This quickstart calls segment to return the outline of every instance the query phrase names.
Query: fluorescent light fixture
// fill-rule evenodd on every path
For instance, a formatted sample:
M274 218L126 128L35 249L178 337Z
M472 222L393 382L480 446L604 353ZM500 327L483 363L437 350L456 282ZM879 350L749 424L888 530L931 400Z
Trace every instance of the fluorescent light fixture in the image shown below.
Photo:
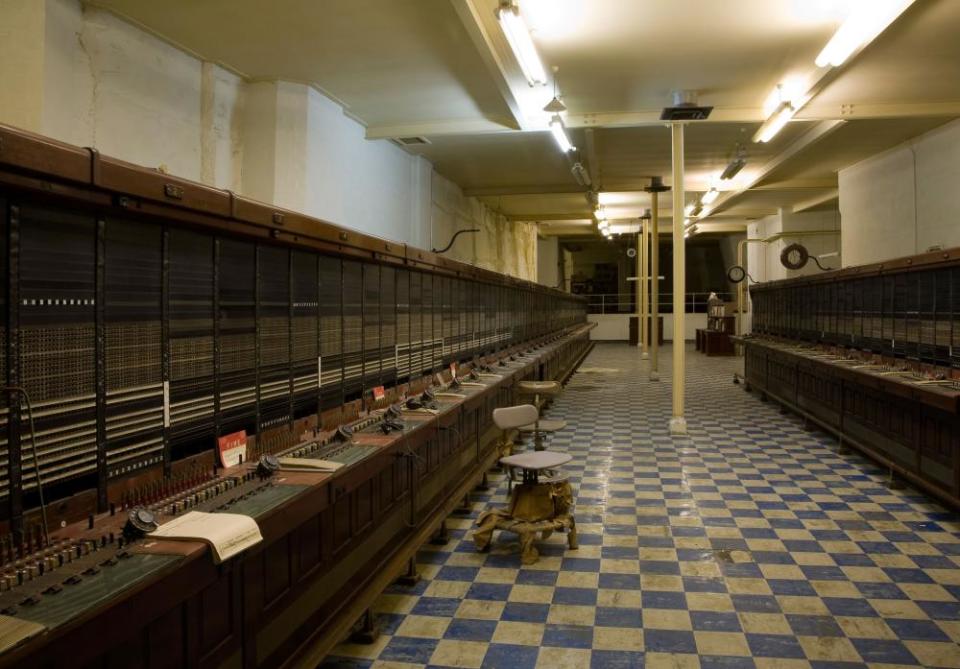
M576 162L571 168L571 171L578 185L583 186L591 186L591 179L589 173L580 162Z
M685 207L684 212L685 216L689 217L692 213L696 207L696 203L690 203Z
M729 180L736 176L743 168L747 164L746 154L744 148L738 144L734 157L728 164L720 175L720 180Z
M870 0L856 3L853 11L843 23L817 57L815 62L818 67L840 66L858 49L869 43L881 33L912 4L915 0Z
M545 69L533 42L530 32L524 21L517 4L509 0L503 0L497 10L497 17L503 30L507 40L530 86L539 85L545 85L547 81L547 75Z
M719 192L716 187L711 187L701 198L702 204L707 205L711 204L719 197Z
M568 137L562 120L559 114L555 114L552 118L549 125L554 138L561 150L566 153L572 151L574 148Z
M790 120L796 112L796 110L789 101L783 101L777 108L766 120L753 137L753 142L766 142L773 138Z

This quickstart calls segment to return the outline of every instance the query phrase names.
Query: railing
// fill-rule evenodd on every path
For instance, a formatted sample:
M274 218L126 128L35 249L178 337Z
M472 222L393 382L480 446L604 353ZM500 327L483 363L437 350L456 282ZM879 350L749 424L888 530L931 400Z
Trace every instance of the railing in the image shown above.
M599 314L626 314L635 315L637 311L635 303L635 295L631 293L617 293L613 294L588 294L588 313ZM710 293L705 292L687 293L685 299L685 313L707 313L707 303ZM673 313L673 293L660 293L659 298L659 313L664 314ZM726 302L732 301L733 297L731 293L717 293L718 298Z

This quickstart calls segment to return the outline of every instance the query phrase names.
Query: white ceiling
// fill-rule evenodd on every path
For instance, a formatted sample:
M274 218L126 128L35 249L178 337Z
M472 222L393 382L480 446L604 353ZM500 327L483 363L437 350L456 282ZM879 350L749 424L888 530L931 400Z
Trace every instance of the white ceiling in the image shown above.
M643 188L652 174L670 183L670 132L658 118L673 89L697 90L700 103L716 107L709 120L686 126L686 190L701 191L723 169L738 140L747 146L749 163L721 199L715 217L744 218L773 214L777 208L836 208L836 171L960 116L960 0L918 0L887 30L842 69L829 75L817 97L768 145L748 141L760 124L764 102L777 83L815 76L813 60L854 4L867 0L519 0L545 64L556 67L572 138L598 189L621 193L621 215L634 216L650 203ZM542 104L552 96L551 87L527 87L494 17L495 0L98 0L101 5L208 59L219 62L251 78L278 78L312 83L343 103L351 115L366 124L368 138L425 135L431 143L413 149L433 162L437 171L515 220L545 221L541 234L576 234L591 207L543 125Z

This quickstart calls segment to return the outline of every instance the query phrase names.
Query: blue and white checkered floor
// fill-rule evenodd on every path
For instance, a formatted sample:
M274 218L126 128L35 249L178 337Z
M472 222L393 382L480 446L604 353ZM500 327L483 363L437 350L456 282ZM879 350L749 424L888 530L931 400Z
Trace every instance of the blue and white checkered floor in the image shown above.
M470 538L472 518L451 518L453 539L444 547L425 546L417 558L424 579L415 587L392 586L376 605L384 632L374 645L340 645L321 667L490 667L520 669L528 667L834 669L917 667L960 667L960 519L917 491L886 489L882 471L856 455L836 455L833 441L731 383L741 358L706 358L688 348L687 400L688 438L672 439L667 430L671 410L669 345L661 353L662 382L650 383L636 348L620 344L599 344L546 415L567 420L570 427L553 437L548 447L571 453L580 548L567 551L563 534L540 543L540 562L522 568L513 534L498 537L490 554L477 554ZM506 483L498 477L492 495L474 495L474 514L506 500Z

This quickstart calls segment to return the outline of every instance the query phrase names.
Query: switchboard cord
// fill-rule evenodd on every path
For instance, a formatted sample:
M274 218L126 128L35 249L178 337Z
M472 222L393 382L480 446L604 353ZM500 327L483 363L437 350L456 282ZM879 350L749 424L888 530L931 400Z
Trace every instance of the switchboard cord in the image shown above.
M18 386L6 386L3 390L7 392L16 392L23 395L27 408L30 431L32 453L40 506L43 532L46 545L50 544L46 508L43 493L43 488L40 471L38 454L35 436L34 419L31 400L28 393L25 388Z
M825 267L824 267L816 256L810 256L810 259L813 260L820 270L825 271L829 271L833 268Z

